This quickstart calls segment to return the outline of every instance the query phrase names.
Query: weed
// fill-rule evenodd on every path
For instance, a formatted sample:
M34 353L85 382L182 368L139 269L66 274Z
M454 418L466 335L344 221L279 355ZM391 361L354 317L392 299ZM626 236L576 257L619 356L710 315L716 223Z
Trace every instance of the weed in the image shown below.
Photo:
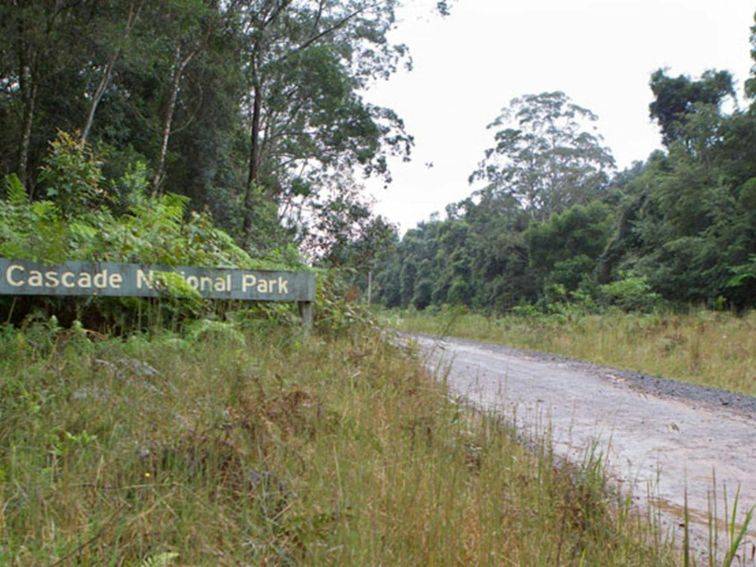
M672 565L673 553L606 486L600 455L591 455L578 467L555 462L546 442L534 450L525 450L498 417L472 413L449 400L442 385L427 375L418 359L369 330L338 337L315 336L304 342L294 329L241 334L225 326L198 324L181 335L158 331L125 339L91 338L81 329L70 333L43 324L27 331L0 332L0 446L0 562L10 565L388 565L462 564L477 565Z

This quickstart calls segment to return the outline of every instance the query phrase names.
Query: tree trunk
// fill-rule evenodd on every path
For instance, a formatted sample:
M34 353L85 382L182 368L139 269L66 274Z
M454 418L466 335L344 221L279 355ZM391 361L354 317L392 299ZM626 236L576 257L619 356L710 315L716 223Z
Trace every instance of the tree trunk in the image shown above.
M22 129L18 151L17 168L18 175L23 184L27 185L29 174L29 158L37 92L37 86L35 72L37 57L36 53L33 49L25 40L25 22L23 18L19 20L18 29L19 39L17 45L19 60L19 84L23 108ZM15 9L20 9L18 2L14 2Z
M81 142L86 143L92 128L97 108L110 82L114 68L122 50L122 46L118 46L111 57L106 66L105 71L93 95L86 121L81 137ZM124 32L123 41L127 40L139 16L144 0L140 0L130 5L128 18Z
M175 51L171 84L171 88L164 118L160 153L157 168L152 183L152 192L153 196L158 195L165 173L165 164L167 153L178 96L181 81L184 71L196 53L196 51L191 52L183 60L181 57L181 47L177 45Z
M117 49L106 66L105 72L102 77L93 96L88 113L85 125L81 135L81 142L86 143L90 133L93 123L95 114L98 106L109 84L112 74L113 69L120 53L120 49Z
M262 88L257 79L253 91L253 109L250 140L250 152L248 177L244 201L244 212L243 237L246 244L250 243L252 232L252 214L254 191L259 177L260 159L260 153L259 149L260 143L261 115L262 111Z
M21 141L19 146L18 165L18 174L21 181L26 185L28 180L28 171L29 157L33 124L37 93L37 84L34 80L33 73L29 65L23 65L22 72L21 88L23 101L23 121Z

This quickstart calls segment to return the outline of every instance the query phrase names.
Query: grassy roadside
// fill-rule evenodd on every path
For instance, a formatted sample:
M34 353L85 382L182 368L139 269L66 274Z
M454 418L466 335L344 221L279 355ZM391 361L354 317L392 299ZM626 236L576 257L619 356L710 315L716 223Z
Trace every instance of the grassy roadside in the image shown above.
M442 386L430 379L415 358L370 332L339 339L313 338L307 341L282 331L244 335L218 323L200 326L183 337L167 333L125 340L93 340L83 331L53 331L40 324L22 333L5 327L0 336L0 564L5 565L591 565L672 565L671 550L654 537L647 520L632 513L625 499L610 494L598 461L572 468L555 463L547 449L526 452L494 418L472 415L447 399Z
M730 313L700 310L689 314L640 314L616 312L603 315L543 315L490 317L447 309L435 314L423 312L389 312L382 314L391 326L405 331L447 335L480 340L575 357L617 367L630 369L756 396L756 368L753 354L756 350L756 311L738 318Z

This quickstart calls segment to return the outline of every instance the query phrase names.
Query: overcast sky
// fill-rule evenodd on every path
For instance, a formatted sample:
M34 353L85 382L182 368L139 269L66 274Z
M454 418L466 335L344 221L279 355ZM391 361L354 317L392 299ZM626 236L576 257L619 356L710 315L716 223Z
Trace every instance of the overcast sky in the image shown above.
M648 119L648 105L652 97L648 84L651 72L665 66L673 74L699 75L708 68L729 69L735 76L740 94L750 69L750 27L755 7L753 0L458 0L448 18L430 16L427 1L407 0L408 7L400 11L400 23L392 40L409 45L415 68L409 72L401 71L386 82L375 84L366 95L371 102L395 109L404 120L416 143L411 163L392 162L393 183L385 190L382 183L370 181L367 186L376 199L375 211L400 225L402 232L472 192L466 180L492 142L492 132L485 127L513 97L561 89L575 102L599 115L598 127L621 168L644 158L661 143L657 127Z

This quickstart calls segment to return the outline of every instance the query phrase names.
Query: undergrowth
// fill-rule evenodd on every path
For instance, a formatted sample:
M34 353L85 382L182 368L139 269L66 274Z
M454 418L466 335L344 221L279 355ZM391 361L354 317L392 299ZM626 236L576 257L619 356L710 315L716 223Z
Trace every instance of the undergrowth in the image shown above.
M264 251L242 249L229 234L214 223L209 213L190 209L188 197L172 194L150 194L147 172L142 163L133 163L121 178L106 182L102 173L104 164L96 154L76 137L60 132L50 148L41 177L44 198L32 199L17 176L9 175L0 181L0 257L17 260L32 260L48 264L76 261L128 263L174 267L179 266L277 270L284 269L307 270L302 258L293 245ZM34 296L18 297L0 296L0 322L19 324L30 315L56 316L67 325L75 319L84 321L88 327L100 331L122 331L173 323L203 316L215 308L193 296L191 288L180 279L164 272L163 280L167 293L159 299L89 297L77 299ZM153 318L142 317L143 313L151 314Z
M42 322L23 329L0 327L0 565L608 565L641 566L673 564L670 549L655 536L648 519L633 512L628 499L608 490L599 459L589 458L581 467L557 463L547 446L527 451L495 417L474 414L447 398L443 385L428 377L416 355L368 330L305 340L298 331L197 322L180 335L166 331L115 339L90 333L79 324L66 331Z

